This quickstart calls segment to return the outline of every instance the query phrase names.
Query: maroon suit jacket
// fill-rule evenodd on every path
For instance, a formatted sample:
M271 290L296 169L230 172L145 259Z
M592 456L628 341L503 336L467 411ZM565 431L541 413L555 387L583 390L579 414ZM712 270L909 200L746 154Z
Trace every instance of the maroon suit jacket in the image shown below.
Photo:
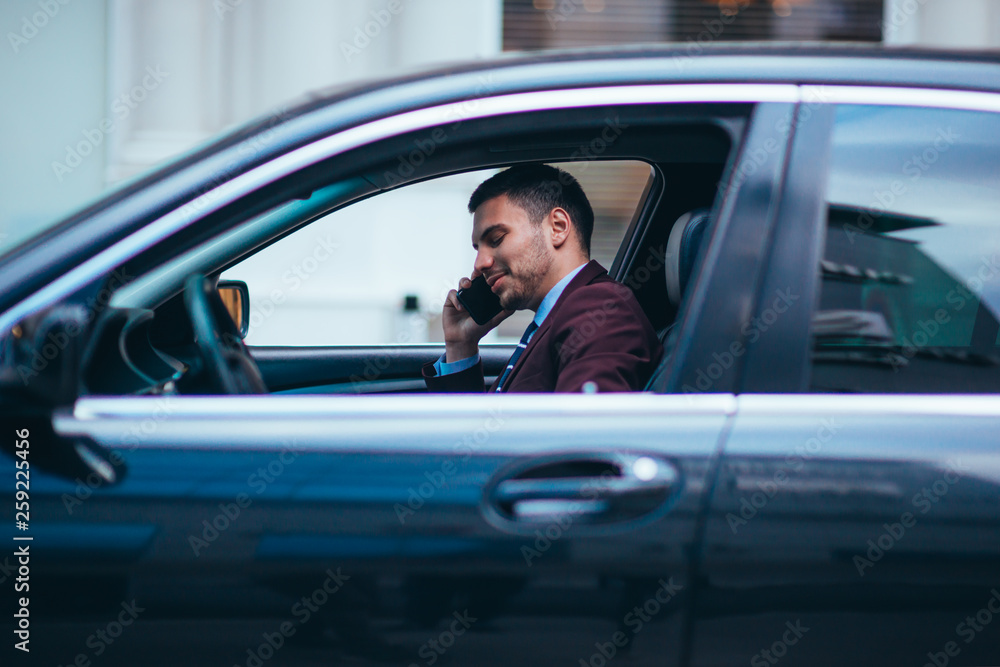
M652 327L631 290L610 278L604 268L593 259L571 280L513 368L504 391L517 392L580 392L586 382L593 382L599 392L632 391L642 390L662 356L662 347ZM432 362L421 369L428 388L432 392L483 392L484 374L481 362L475 366L454 374L437 376Z

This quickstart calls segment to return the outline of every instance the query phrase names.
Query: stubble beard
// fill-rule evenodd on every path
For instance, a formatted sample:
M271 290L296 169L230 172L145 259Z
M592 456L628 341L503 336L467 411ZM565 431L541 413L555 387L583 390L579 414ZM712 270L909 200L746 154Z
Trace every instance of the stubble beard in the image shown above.
M501 305L505 310L512 311L526 309L535 298L538 291L551 262L543 242L540 224L533 236L529 252L519 260L515 266L509 266L505 278L509 286L499 297Z

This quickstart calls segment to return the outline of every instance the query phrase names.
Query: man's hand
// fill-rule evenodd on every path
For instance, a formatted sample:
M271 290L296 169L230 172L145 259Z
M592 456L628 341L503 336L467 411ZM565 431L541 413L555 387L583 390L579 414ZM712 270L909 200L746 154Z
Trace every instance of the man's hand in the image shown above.
M442 323L446 348L446 362L450 363L476 355L479 351L479 340L515 311L503 310L490 321L483 325L477 324L461 304L457 297L457 289L449 292L443 308ZM467 288L472 285L472 280L468 278L461 278L459 285L460 290ZM473 273L473 279L478 274Z

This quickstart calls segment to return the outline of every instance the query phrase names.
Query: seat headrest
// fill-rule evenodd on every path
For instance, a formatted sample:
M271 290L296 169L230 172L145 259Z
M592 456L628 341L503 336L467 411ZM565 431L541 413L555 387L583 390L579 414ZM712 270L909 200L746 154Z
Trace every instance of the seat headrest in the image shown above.
M695 209L680 216L671 229L666 250L666 278L668 297L673 305L679 306L692 271L709 219L709 209Z

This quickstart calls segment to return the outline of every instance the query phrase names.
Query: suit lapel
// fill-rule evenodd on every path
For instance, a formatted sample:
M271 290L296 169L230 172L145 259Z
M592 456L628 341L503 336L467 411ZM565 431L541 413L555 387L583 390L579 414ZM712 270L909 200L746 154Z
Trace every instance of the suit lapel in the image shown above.
M545 338L553 325L560 307L565 301L567 296L580 287L590 283L595 277L607 272L595 259L591 261L571 280L562 293L554 306L532 337L524 351L515 364L505 386L509 388L515 380L518 373L532 354L535 349L542 345ZM495 391L495 386L491 388Z

